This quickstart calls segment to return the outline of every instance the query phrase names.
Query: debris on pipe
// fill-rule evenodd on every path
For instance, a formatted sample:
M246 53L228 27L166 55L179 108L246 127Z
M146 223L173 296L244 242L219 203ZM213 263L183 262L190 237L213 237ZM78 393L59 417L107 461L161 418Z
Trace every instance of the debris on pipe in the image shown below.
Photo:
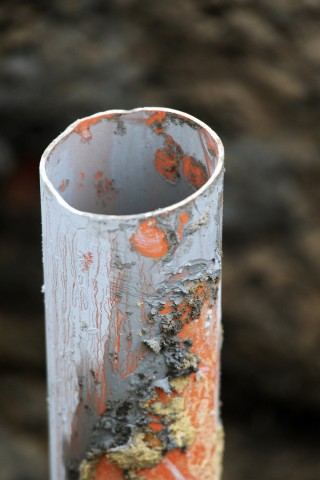
M51 480L217 480L221 478L221 460L223 448L223 432L219 416L220 349L222 338L220 305L222 200L223 196L223 146L217 135L204 123L185 113L165 108L140 108L129 111L107 111L75 122L46 149L40 164L49 405Z

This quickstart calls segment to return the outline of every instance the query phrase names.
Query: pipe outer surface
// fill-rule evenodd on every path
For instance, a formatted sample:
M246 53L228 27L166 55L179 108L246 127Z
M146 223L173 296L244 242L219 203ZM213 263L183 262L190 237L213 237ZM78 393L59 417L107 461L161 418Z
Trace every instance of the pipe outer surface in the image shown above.
M118 110L103 112L77 121L65 130L44 152L40 166L47 356L51 480L220 480L223 445L223 431L219 414L220 351L222 338L221 319L221 250L223 175L223 146L217 135L202 122L188 114L170 109L151 107L128 111Z

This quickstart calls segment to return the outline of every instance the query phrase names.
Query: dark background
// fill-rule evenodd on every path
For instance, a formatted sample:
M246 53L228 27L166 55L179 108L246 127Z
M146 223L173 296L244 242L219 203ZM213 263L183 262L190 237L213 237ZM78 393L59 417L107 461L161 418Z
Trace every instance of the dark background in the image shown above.
M320 0L81 0L31 1L0 0L0 214L0 278L1 296L0 319L0 477L4 480L47 480L46 409L44 327L42 294L41 237L38 177L38 164L42 152L51 140L75 119L106 109L145 106L165 106L185 111L208 123L222 138L226 148L223 301L225 339L223 351L222 410L226 431L225 480L316 480L320 478L319 432L320 420L320 226L319 222L320 182Z

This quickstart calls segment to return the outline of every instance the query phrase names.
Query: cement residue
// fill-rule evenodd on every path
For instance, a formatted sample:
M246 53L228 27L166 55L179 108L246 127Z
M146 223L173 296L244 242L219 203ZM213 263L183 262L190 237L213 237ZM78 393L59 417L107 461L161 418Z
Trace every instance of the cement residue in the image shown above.
M123 470L123 477L127 480L143 480L143 470L160 464L167 452L178 448L184 451L192 445L195 437L195 430L190 418L186 412L183 394L190 381L190 374L197 373L200 360L192 350L192 340L187 338L183 339L178 335L185 325L197 320L200 316L204 302L210 297L213 302L216 294L216 279L203 274L196 280L188 280L176 286L166 302L170 304L170 312L162 314L163 302L154 303L149 316L149 320L155 335L150 338L149 331L141 331L142 341L156 357L162 356L166 370L156 377L156 372L149 374L147 368L144 373L142 360L139 365L140 373L132 374L127 400L108 400L104 414L100 417L93 430L90 445L87 451L86 458L80 465L80 480L93 480L98 462L104 457L111 463L115 464ZM220 464L223 448L222 437L217 437L216 462Z
M167 426L169 434L169 449L178 448L185 449L191 445L195 435L195 431L188 416L186 414L184 410L184 400L181 396L173 398L169 403L156 402L151 406L151 410L157 415L163 419L163 421Z
M173 391L180 393L185 389L190 382L190 377L187 375L183 376L180 376L176 378L171 379L170 384L171 387Z
M198 368L199 360L196 355L190 352L189 349L190 347L183 342L176 341L170 343L164 351L166 362L170 372L171 376L176 376L188 374L197 372Z
M177 417L176 420L171 423L169 427L169 434L174 444L179 448L184 450L191 445L194 439L195 435L195 431L192 425L190 418L182 411Z
M143 341L154 353L159 354L161 350L161 338L159 337L160 338L144 339Z
M166 116L171 122L172 123L176 125L180 125L181 127L188 126L193 130L196 131L201 131L202 127L189 118L183 117L178 116L169 112L167 112Z
M125 445L112 449L101 454L101 452L96 456L94 456L95 452L91 451L90 459L83 461L80 466L80 480L93 480L95 476L97 466L101 460L102 456L105 455L106 459L122 468L124 472L124 477L128 480L142 480L142 476L137 474L138 470L149 468L161 463L163 457L164 447L163 443L157 434L152 431L145 431L142 429L136 431Z
M205 210L203 214L189 226L186 229L186 234L191 234L195 232L201 228L209 223L210 217L210 213L212 206L209 205Z
M121 447L109 451L106 454L107 459L112 462L117 464L121 468L125 470L137 470L151 467L161 462L164 454L162 453L163 447L159 439L150 433L148 434L142 430L136 432L127 444Z
M166 403L164 403L160 401L154 402L156 403L151 404L150 409L157 415L164 418L167 422L173 420L175 420L177 416L183 409L183 398L181 397L174 397L170 402Z
M112 122L116 123L116 127L114 131L114 134L123 136L127 133L127 129L124 122L122 114L114 114L111 116L106 118Z
M97 458L90 461L84 460L80 465L80 469L79 480L93 480L95 476L97 466L100 460L99 456Z
M175 317L171 314L166 314L168 315L163 316L163 320L161 322L161 330L163 334L174 335L176 335L183 327L183 322Z
M124 476L125 480L146 480L145 477L141 476L141 475L134 471L129 471L124 474Z

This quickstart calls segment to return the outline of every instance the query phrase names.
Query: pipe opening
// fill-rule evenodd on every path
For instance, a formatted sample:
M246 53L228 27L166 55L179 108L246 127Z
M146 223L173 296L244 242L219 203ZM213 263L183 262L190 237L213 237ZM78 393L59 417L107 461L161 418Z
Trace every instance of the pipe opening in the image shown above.
M68 131L52 149L45 166L47 176L62 198L71 206L81 211L100 214L119 215L139 214L167 207L185 199L204 185L213 174L218 162L218 147L216 141L204 127L181 113L159 110L139 109L126 112L108 112L87 118L76 123L72 131Z

